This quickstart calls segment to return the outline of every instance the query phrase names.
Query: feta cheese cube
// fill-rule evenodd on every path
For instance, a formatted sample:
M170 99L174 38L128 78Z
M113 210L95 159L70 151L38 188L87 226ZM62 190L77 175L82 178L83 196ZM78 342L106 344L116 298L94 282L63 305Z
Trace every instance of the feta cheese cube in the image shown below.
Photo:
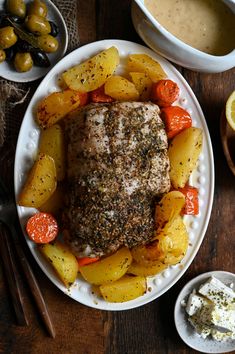
M217 330L221 332L235 331L235 311L231 310L228 310L227 307L218 306L213 304L206 304L208 305L202 307L197 314L200 319L200 322Z
M197 311L201 309L202 307L207 305L208 304L208 300L201 296L194 293L194 292L189 295L186 307L186 312L187 312L189 316L191 316L197 313Z
M200 286L200 287L197 293L195 289L189 296L186 305L185 310L189 316L188 320L195 330L197 334L206 339L210 334L214 340L220 341L235 340L235 293L231 287L227 286L217 279L212 276L207 282Z
M212 313L212 323L218 331L223 332L227 332L231 331L231 332L235 331L235 311L233 310L229 310L226 308L215 306L215 308Z
M212 327L213 323L212 324L213 313L215 305L212 303L202 307L198 313L197 315L200 320L200 322L210 327Z
M213 277L211 277L207 282L200 286L199 290L198 291L199 293L207 298L217 305L221 305L225 306L229 304L231 304L235 302L235 292L229 287L224 284L219 280Z
M212 338L216 340L217 341L221 341L234 340L235 338L235 332L221 332L217 330L213 329L211 332L211 334Z
M205 325L200 322L200 318L196 315L190 316L188 320L194 328L197 334L204 339L210 335L212 329L208 326Z

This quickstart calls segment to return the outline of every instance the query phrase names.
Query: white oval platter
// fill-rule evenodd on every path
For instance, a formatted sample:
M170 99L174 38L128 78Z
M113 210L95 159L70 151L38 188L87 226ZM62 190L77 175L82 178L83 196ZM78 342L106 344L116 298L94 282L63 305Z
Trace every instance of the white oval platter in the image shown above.
M196 169L193 173L190 179L190 184L199 188L200 213L197 217L185 216L184 219L189 233L190 245L186 255L181 263L175 266L170 267L161 273L148 279L148 287L149 291L143 296L125 303L110 303L106 302L93 293L89 284L82 279L78 279L68 291L55 275L51 267L44 259L37 249L36 245L25 236L29 247L32 253L42 270L59 289L81 303L98 309L111 310L125 310L141 306L155 299L163 294L174 285L187 269L193 260L200 246L206 231L210 217L213 200L214 186L214 167L212 147L207 125L202 111L198 102L190 87L182 76L169 62L158 55L151 50L141 45L131 42L120 40L102 40L84 46L75 50L64 58L51 70L40 84L29 105L24 118L19 135L16 152L14 178L16 200L24 182L28 171L32 165L37 152L40 130L35 121L35 110L38 102L47 95L59 89L58 84L58 80L60 76L66 69L83 61L103 50L113 46L118 48L121 59L121 63L117 72L118 74L122 73L128 55L135 53L143 53L149 55L160 63L170 79L174 80L180 86L180 97L177 103L189 111L192 117L193 125L203 129L203 149ZM35 209L17 206L18 213L23 232L27 218L35 212Z

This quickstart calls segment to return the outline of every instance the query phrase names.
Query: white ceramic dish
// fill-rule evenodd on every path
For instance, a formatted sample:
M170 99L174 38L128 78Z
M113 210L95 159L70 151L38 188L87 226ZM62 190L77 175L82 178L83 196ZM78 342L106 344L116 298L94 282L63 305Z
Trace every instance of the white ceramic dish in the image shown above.
M160 23L153 17L144 4L144 0L133 0L132 5L132 21L137 32L145 43L159 54L176 63L184 67L197 71L212 73L222 72L235 66L235 49L229 54L222 56L216 56L207 54L192 47L186 44L177 38L160 25ZM234 19L235 17L235 0L222 0L226 5L231 8L234 13Z
M35 66L29 71L24 73L20 73L16 71L11 63L10 64L6 62L0 63L0 76L11 81L18 82L28 82L33 81L42 77L46 75L49 70L63 57L67 49L68 41L68 37L67 28L64 20L60 12L53 2L49 0L44 0L48 10L47 18L52 21L57 25L59 29L59 33L57 39L59 43L59 47L57 51L53 53L48 54L48 57L51 63L50 67L46 68ZM3 10L5 0L0 0L0 10ZM32 0L25 0L25 4L32 2Z
M23 184L28 171L32 164L34 156L36 155L40 131L34 120L35 107L40 100L50 93L59 89L57 83L61 73L70 67L89 58L97 53L114 45L118 48L121 58L121 63L119 67L118 73L121 73L127 56L132 53L145 53L156 59L162 66L170 78L176 82L179 86L181 91L180 98L178 102L191 113L194 126L202 127L204 134L204 139L203 148L198 165L191 178L191 184L199 188L200 202L200 214L196 217L188 216L184 218L190 235L190 245L186 256L181 264L170 268L155 277L149 278L148 285L152 290L136 300L118 304L106 302L91 292L91 286L79 278L69 291L64 287L55 275L51 268L37 250L35 244L26 237L27 243L37 262L45 273L57 287L74 299L86 305L100 309L111 310L124 310L129 309L143 305L155 299L167 291L183 274L193 260L200 246L207 228L212 206L214 187L214 168L212 148L209 134L204 116L197 100L195 96L187 83L178 71L170 64L165 60L149 49L140 45L130 42L119 40L104 40L98 42L92 43L75 50L60 61L47 75L39 86L29 105L24 118L19 135L15 159L15 173L14 178L16 199ZM36 211L34 209L21 207L18 206L18 212L23 232L26 219Z
M225 353L235 351L235 340L224 342L218 342L210 338L204 339L198 336L193 328L190 324L187 319L187 315L185 311L185 307L181 306L181 302L186 299L193 290L194 289L198 289L200 285L204 283L207 279L211 277L212 275L221 281L226 285L233 283L235 287L235 274L223 271L213 271L206 273L202 274L193 279L185 285L185 286L181 291L176 301L174 314L175 324L178 332L183 341L190 347L203 353Z

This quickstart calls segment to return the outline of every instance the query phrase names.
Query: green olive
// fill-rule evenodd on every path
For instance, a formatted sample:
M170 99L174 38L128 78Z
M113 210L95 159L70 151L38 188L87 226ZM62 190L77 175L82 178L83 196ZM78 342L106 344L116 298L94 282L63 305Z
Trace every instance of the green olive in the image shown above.
M6 4L6 8L9 13L13 15L20 16L18 17L24 18L26 14L26 5L23 0L7 0Z
M39 16L46 17L47 15L47 8L45 3L39 0L35 0L29 5L28 10L28 15L32 15L33 14Z
M33 14L26 17L25 21L25 25L27 29L35 34L40 35L49 34L51 30L50 24L49 23L44 17L36 15Z
M14 64L15 68L18 72L26 72L30 70L31 69L33 65L33 61L30 53L16 53L14 60Z
M48 34L47 35L39 36L38 39L38 45L40 49L47 53L51 53L56 51L58 48L58 43L57 39L52 36Z
M0 62L1 64L4 60L5 62L6 56L5 51L1 49L0 50Z
M8 26L6 27L0 28L0 49L5 49L9 48L14 45L17 41L17 37L14 32L14 28L10 26Z

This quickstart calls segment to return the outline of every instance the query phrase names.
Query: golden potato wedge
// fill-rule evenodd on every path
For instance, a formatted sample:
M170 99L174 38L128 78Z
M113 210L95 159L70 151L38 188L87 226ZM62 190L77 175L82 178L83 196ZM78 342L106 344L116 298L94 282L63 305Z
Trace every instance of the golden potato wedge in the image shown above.
M157 261L150 266L143 265L134 261L133 261L129 268L128 269L127 273L130 274L134 274L134 275L147 277L148 276L153 276L161 272L168 267L168 266L160 261Z
M121 76L115 75L117 76L111 76L106 82L104 87L105 93L105 94L110 96L116 100L121 101L133 101L138 100L139 97L139 93L136 88L134 84L125 78Z
M142 245L135 247L131 249L131 253L134 261L144 266L151 266L155 264L155 263L164 259L165 255L165 254L158 246L158 240L154 240L146 245Z
M57 124L56 124L41 132L40 137L39 152L41 152L50 156L54 159L58 181L62 181L64 179L65 175L66 168L65 163L65 140L64 133L61 127Z
M179 215L185 203L185 196L181 192L175 191L171 191L165 195L157 205L155 213L156 225L158 228L154 240L145 245L138 246L131 249L131 253L134 260L141 265L149 267L155 265L156 262L162 262L166 257L167 249L160 247L159 242L158 233L167 225L169 226L173 219Z
M20 195L19 194L18 204L22 206L39 208L43 204L51 197L55 190L57 185L56 171L54 159L48 155L40 153L37 159L29 173Z
M42 253L51 264L58 275L60 279L66 287L69 287L76 279L78 271L78 265L76 257L75 257L65 245L58 241L54 242L56 243L51 243L40 245L39 244L39 248Z
M173 138L170 144L168 152L171 167L170 172L170 176L171 182L174 188L180 188L184 187L189 178L191 173L195 169L199 155L202 149L203 136L202 129L191 127L186 129Z
M81 103L84 99L83 95L80 92L68 89L64 91L59 92L55 92L46 97L38 104L37 111L37 121L40 126L44 129L50 127L65 117L69 113L79 107Z
M152 81L149 76L145 73L137 72L130 72L129 74L135 86L139 93L139 100L142 101L146 101L150 100L151 91L152 87Z
M99 53L95 56L89 59L84 62L73 67L66 71L62 76L65 82L70 89L77 90L81 92L89 92L96 89L104 84L105 82L114 72L119 63L119 55L118 51L116 47L110 47L110 48Z
M185 198L184 194L178 191L171 191L163 196L160 202L156 205L155 212L155 218L156 228L158 229L163 228L166 223L171 220L175 217L179 215L180 215L182 209L185 203Z
M46 212L52 214L56 216L59 215L63 208L64 202L64 191L62 187L58 185L56 189L49 199L38 208L41 212Z
M137 276L128 276L126 275L114 282L107 284L101 285L100 287L100 291L104 299L109 302L124 302L132 300L141 296L145 293L147 289L147 285L145 277Z
M132 257L130 252L128 248L124 247L113 254L101 260L86 266L80 267L79 269L81 273L85 280L92 284L99 285L109 282L115 281L123 276L126 272L132 261Z
M161 250L165 255L163 262L168 265L173 265L178 263L182 260L185 255L187 251L189 242L187 230L183 221L182 217L178 215L174 219L167 223L161 233L157 237L159 250Z
M156 82L167 77L166 73L165 73L160 64L149 56L145 54L133 54L128 57L128 61L127 66L129 72L139 72L146 73L150 78L153 82Z

